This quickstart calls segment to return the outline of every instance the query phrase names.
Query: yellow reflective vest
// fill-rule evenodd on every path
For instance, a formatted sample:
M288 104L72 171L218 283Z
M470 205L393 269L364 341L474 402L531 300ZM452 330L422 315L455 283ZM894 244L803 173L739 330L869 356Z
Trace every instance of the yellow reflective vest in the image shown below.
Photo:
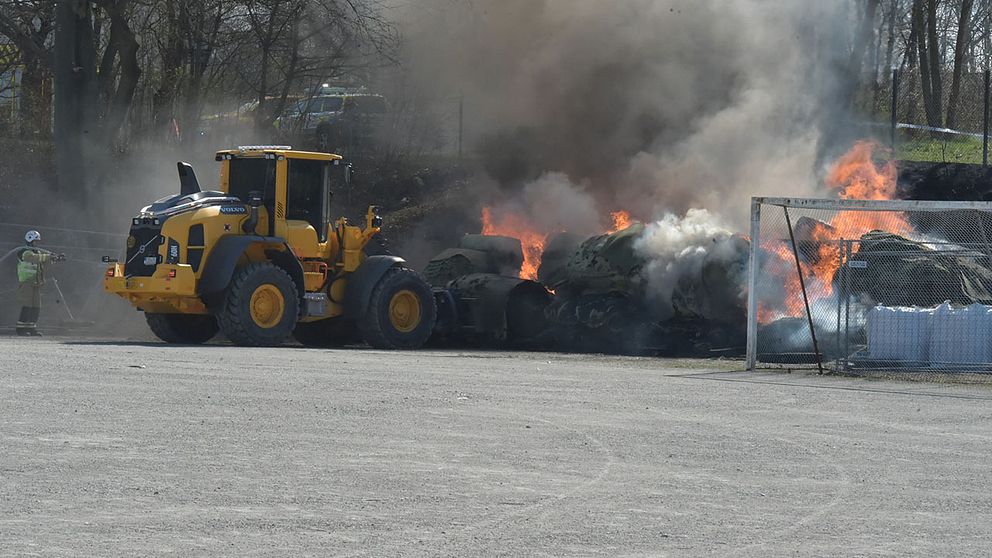
M17 267L18 281L21 283L39 282L41 270L41 263L47 260L47 255L38 251L30 249L25 249L20 254Z

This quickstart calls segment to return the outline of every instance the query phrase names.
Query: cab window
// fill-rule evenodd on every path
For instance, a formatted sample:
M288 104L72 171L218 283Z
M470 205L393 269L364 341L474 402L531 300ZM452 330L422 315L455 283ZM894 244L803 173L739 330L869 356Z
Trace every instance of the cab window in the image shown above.
M288 163L287 206L287 218L291 220L299 220L308 222L317 232L321 242L327 241L327 229L326 225L328 217L326 208L329 200L325 199L325 195L329 195L330 173L329 162L312 160L290 159Z
M274 231L274 223L276 160L257 157L235 157L230 160L228 194L238 197L242 202L249 203L251 192L257 192L261 195L263 206L267 209L268 217L268 231Z
M276 161L272 159L266 159L258 157L244 158L236 157L230 160L228 193L239 198L245 202L249 202L249 193L254 191L261 194L266 203L274 201L275 187Z

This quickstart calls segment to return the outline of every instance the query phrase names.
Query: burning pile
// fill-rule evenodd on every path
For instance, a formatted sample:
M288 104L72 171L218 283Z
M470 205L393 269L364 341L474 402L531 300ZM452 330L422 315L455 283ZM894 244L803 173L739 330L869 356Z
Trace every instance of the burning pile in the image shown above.
M453 293L450 303L456 317L448 332L451 338L471 337L493 342L566 350L677 355L704 355L720 349L743 350L746 324L746 280L750 243L746 237L732 233L705 209L691 209L682 216L668 215L650 224L637 223L627 211L616 211L600 226L601 234L576 234L550 220L546 223L532 217L530 212L488 206L482 210L482 235L466 235L459 248L440 253L427 268L428 281ZM859 240L873 230L901 236L913 230L906 215L900 213L839 211L824 221L803 217L792 223L801 267L811 305L828 302L835 294L835 279L841 263L839 239ZM876 165L873 144L862 141L837 161L826 177L826 185L837 198L884 200L896 198L896 170L893 164ZM763 324L803 317L805 309L792 246L787 236L762 239L761 274L773 276L778 295L760 298L777 302L759 305L759 321Z
M826 222L803 217L795 223L794 231L798 248L802 256L800 263L811 305L834 296L834 282L840 266L840 239L855 240L875 229L905 236L913 230L905 214L890 212L868 212L840 211ZM840 199L890 200L897 198L897 169L892 161L879 167L874 161L875 143L860 141L833 165L825 180L826 186ZM762 265L762 272L778 278L784 286L778 307L770 308L764 304L759 305L758 312L759 323L766 324L782 318L801 317L806 312L791 244L787 238L763 239L761 247L768 259Z
M562 229L543 230L540 226L520 214L504 211L496 213L492 207L483 207L481 216L482 226L481 234L485 236L504 236L519 239L522 247L523 255L523 261L519 274L519 278L538 281L538 274L544 252L549 239L557 233L568 232ZM611 212L612 227L605 232L616 232L627 228L634 224L634 220L629 212L622 210Z
M483 235L465 235L457 248L446 250L433 258L424 273L429 282L451 294L447 337L455 340L574 351L699 355L715 347L742 346L745 296L741 287L747 267L748 241L716 225L713 216L703 210L692 210L682 218L670 217L648 225L636 222L627 211L613 211L601 234L586 237L569 232L541 230L529 220L514 213L499 214L489 208L483 209Z

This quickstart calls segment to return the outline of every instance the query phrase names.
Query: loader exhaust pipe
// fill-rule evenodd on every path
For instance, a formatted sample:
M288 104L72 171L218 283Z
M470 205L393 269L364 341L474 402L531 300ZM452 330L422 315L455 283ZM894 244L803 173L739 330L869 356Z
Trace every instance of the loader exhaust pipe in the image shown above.
M201 192L201 189L192 166L188 163L184 162L178 162L177 166L180 179L180 195L184 196L194 194Z

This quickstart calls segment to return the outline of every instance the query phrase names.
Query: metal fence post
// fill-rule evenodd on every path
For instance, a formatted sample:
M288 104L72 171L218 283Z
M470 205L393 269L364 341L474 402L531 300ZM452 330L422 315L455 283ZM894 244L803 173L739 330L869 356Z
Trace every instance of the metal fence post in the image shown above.
M890 143L892 151L892 157L897 158L896 154L897 144L898 112L899 84L900 73L898 69L893 69L892 74L892 90L891 113L891 134Z
M984 103L983 126L983 166L988 167L989 149L989 129L990 125L989 121L990 113L990 70L987 69L984 73Z
M747 370L754 371L756 367L757 347L757 314L758 310L756 306L758 300L756 292L760 249L760 224L761 204L759 198L752 198L751 205L750 254L748 277L748 293L747 297L748 311L746 350Z
M798 246L796 242L790 216L788 211L788 207L783 206L784 213L796 266L798 276L809 326L814 351L817 361L818 372L823 375L823 370L822 359L818 344L812 315L812 311L803 274L798 250Z

